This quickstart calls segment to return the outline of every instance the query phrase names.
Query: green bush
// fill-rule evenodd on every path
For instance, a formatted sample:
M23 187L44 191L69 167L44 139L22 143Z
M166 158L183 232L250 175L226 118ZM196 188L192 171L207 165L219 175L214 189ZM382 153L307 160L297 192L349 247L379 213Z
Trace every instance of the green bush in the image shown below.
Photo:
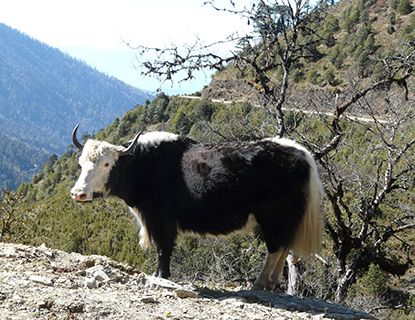
M182 279L193 280L197 279L206 281L219 282L232 282L245 283L252 282L258 274L262 266L265 257L266 249L264 244L253 232L243 237L237 236L228 239L208 238L197 238L189 236L185 236L179 237L177 245L173 254L172 263L172 272L174 276L178 276Z
M397 7L397 11L402 15L406 15L411 13L413 10L412 3L411 5L411 0L399 0Z
M353 32L353 30L355 26L359 21L360 17L360 12L358 7L350 6L345 11L343 17L343 26L345 30L349 33Z
M306 74L306 79L311 83L315 85L317 85L321 83L321 78L320 74L317 70L313 69L310 69Z
M414 40L415 38L415 15L412 15L409 20L409 23L405 26L402 28L401 35L404 41L408 41L409 42Z
M377 297L381 297L384 296L387 290L388 286L389 275L385 272L378 266L374 264L371 264L368 269L366 273L361 277L357 281L356 285L361 293L365 295L369 295Z

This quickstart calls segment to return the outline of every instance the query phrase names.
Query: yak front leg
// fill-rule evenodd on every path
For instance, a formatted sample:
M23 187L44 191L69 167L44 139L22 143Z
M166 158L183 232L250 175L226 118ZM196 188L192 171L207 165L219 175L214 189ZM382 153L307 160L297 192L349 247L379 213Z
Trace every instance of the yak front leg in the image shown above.
M154 241L156 245L157 251L157 267L156 276L166 279L170 277L170 262L172 253L177 235L176 223L169 223L169 221L164 221L164 223L162 224L160 232L154 237Z
M158 277L164 278L166 279L170 277L170 263L172 251L173 251L174 243L173 244L169 244L168 246L165 245L161 246L157 245L157 270L155 275Z

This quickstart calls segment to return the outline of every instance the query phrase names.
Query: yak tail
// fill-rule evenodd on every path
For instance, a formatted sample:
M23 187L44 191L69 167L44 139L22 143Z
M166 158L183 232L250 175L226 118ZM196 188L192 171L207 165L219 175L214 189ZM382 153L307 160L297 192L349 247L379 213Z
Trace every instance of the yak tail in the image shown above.
M310 153L307 150L306 154L307 160L310 166L309 180L304 189L305 209L301 222L298 228L291 248L297 256L304 257L319 251L321 247L323 228L323 220L321 206L323 191L322 184L318 173L316 164Z

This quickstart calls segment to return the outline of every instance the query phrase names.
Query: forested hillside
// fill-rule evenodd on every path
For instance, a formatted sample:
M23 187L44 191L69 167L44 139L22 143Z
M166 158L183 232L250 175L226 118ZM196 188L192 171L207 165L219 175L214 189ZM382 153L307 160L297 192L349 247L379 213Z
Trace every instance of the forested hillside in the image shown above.
M119 116L132 107L145 101L149 96L144 92L130 86L114 78L109 77L59 51L29 37L3 24L0 24L0 127L1 131L0 148L2 155L0 159L0 187L15 187L34 173L52 153L62 154L69 143L68 134L76 123L81 123L84 132L92 133L113 121L114 117Z
M298 295L316 297L349 305L385 319L412 319L415 309L414 265L415 245L415 86L415 42L405 37L414 30L403 31L414 19L414 11L401 11L402 1L341 1L313 12L313 17L329 14L338 21L338 26L316 42L312 39L326 28L311 19L308 12L292 17L278 33L266 23L274 24L267 14L275 12L275 7L258 6L251 13L262 42L256 45L245 42L245 46L216 77L237 83L236 75L241 76L246 84L259 97L256 104L246 101L224 104L205 99L171 97L161 94L154 99L129 111L121 118L115 118L112 124L96 133L96 138L116 144L124 144L140 130L164 130L186 135L201 142L248 141L276 135L292 138L306 146L317 160L326 193L324 200L325 228L323 248L319 255L293 264L297 281L292 289ZM21 185L17 193L4 194L2 204L1 239L48 246L85 254L98 253L132 264L147 272L154 272L155 252L143 252L137 245L137 230L125 205L116 198L101 199L85 204L73 203L68 194L78 176L77 153L70 150L61 157L52 157L40 173L29 183ZM244 237L237 237L227 241L207 238L180 237L174 253L172 268L173 277L183 280L219 283L229 286L249 286L260 270L266 250L258 232ZM392 31L395 45L386 48L380 40L375 39L378 55L370 53L362 74L356 67L357 58L346 44L366 22L384 19L384 12L394 12L400 27ZM341 51L346 57L335 74L340 83L314 82L306 76L313 68L323 75L329 55L323 54L319 60L302 54L315 48L322 52L337 45L346 45ZM357 10L359 15L367 9L369 17L355 20L349 36L339 38L346 33L348 10ZM378 61L384 64L383 72L376 73ZM151 66L163 65L163 54ZM288 283L286 276L281 289L287 289ZM158 69L171 75L173 70ZM303 72L304 76L294 77L298 72ZM312 33L299 36L304 30ZM357 119L356 113L367 117ZM335 42L331 45L325 42L330 39ZM214 93L215 86L206 89Z
M349 85L351 79L358 79L357 84L366 83L371 79L381 79L385 72L385 58L394 52L404 52L403 43L413 41L415 37L415 18L413 1L405 0L354 0L352 1L337 1L326 10L314 12L308 17L307 27L299 30L298 39L301 48L291 65L292 70L289 75L293 85L300 90L324 89L333 93L338 93ZM259 80L255 78L253 70L247 66L242 67L230 65L218 72L215 76L212 85L204 90L203 96L208 98L239 99L258 95L254 83ZM283 74L280 68L276 66L266 72L272 73L272 78L281 81ZM262 48L245 48L240 54L248 56L254 53L259 56L258 51Z

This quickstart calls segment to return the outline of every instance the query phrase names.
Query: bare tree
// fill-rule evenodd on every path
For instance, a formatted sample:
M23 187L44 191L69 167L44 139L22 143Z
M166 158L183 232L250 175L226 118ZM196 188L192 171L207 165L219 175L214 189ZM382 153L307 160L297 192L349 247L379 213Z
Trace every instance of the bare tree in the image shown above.
M305 57L311 57L314 53L310 49L325 40L308 27L308 23L320 6L310 6L309 0L285 1L267 1L261 0L254 2L250 8L238 8L234 2L230 0L230 8L218 7L214 0L205 1L205 5L210 5L214 10L232 13L244 18L252 27L252 32L246 35L232 34L227 39L211 44L204 44L198 39L194 44L181 47L159 48L153 48L142 46L135 47L140 56L150 53L156 56L155 60L142 62L143 74L156 77L164 81L170 81L175 76L181 77L178 81L187 81L194 77L195 72L205 69L221 70L228 66L238 69L243 77L252 72L254 77L248 83L258 94L262 105L278 122L278 135L282 137L287 130L282 109L285 105L290 73L295 62ZM235 50L224 56L214 53L214 48L223 43L231 43L235 45ZM269 72L278 69L282 70L282 79L278 84ZM304 37L303 34L311 34L315 37Z
M387 122L379 123L375 117L372 125L348 121L349 129L342 130L341 139L332 139L322 150L327 150L336 142L337 147L319 159L325 180L325 190L330 209L326 222L326 229L331 240L333 253L337 261L337 286L335 290L335 300L344 301L351 286L359 275L369 267L370 263L375 263L390 274L403 275L412 263L410 256L410 244L404 232L415 228L415 214L413 206L408 199L414 186L414 155L415 133L411 130L414 126L413 102L398 106L403 112L390 108ZM360 133L364 142L361 146L356 145L356 140L351 138L354 130ZM400 198L405 193L406 197Z
M240 76L249 79L248 83L257 92L261 106L277 123L275 132L279 137L289 134L297 137L312 150L321 167L327 199L325 207L327 211L326 230L329 239L328 250L336 264L336 284L330 289L336 301L344 301L352 284L373 262L389 274L402 275L412 264L410 246L404 234L409 230L415 229L415 208L399 195L413 193L415 177L414 158L415 135L413 94L408 83L414 80L415 44L411 43L400 53L383 59L384 73L378 80L361 82L350 78L350 85L335 96L328 94L322 98L309 95L306 100L309 106L325 106L325 111L318 115L327 131L313 141L298 129L287 125L286 111L291 85L290 76L296 63L317 54L316 45L326 42L317 29L310 28L310 21L324 17L327 13L327 1L322 1L312 7L306 0L286 1L270 1L258 0L249 8L238 9L231 0L228 8L218 7L214 0L205 2L215 10L233 13L247 19L253 28L249 35L234 34L224 41L235 43L235 51L224 57L211 52L213 45L203 45L198 41L194 45L181 48L151 48L139 46L140 53L152 52L157 54L156 60L143 62L144 74L170 80L185 70L187 74L178 81L191 79L196 71L207 68L221 70L226 67L238 70ZM350 137L358 130L366 141L362 146L369 149L359 150ZM350 113L352 109L363 110L370 121L361 121ZM371 101L383 95L385 109L382 113ZM298 276L294 265L292 277L297 282ZM277 69L279 76L275 76Z
M408 98L407 80L413 76L415 61L415 48L412 44L405 53L384 59L385 71L383 78L361 89L354 85L352 94L341 104L334 106L334 113L330 123L331 139L322 147L314 147L315 154L325 175L325 190L331 209L326 224L326 229L333 243L333 252L338 262L337 283L335 294L336 301L344 301L352 284L356 281L356 277L369 267L370 263L376 263L382 270L394 275L404 275L412 263L409 242L399 236L411 229L415 229L415 209L407 199L399 199L398 192L406 192L409 196L414 188L415 171L414 160L415 133L413 129L415 123L414 100ZM371 123L355 123L351 128L344 130L341 124L342 115L355 103L373 119ZM364 151L355 145L350 145L350 136L357 127L364 128L366 143ZM381 116L378 109L369 101L383 95L386 108ZM355 163L346 162L337 155L345 149L355 153ZM399 95L399 89L395 86L393 91L389 90L394 83L403 88L403 94ZM398 245L400 253L406 252L402 258L393 248ZM394 97L388 96L392 92Z

